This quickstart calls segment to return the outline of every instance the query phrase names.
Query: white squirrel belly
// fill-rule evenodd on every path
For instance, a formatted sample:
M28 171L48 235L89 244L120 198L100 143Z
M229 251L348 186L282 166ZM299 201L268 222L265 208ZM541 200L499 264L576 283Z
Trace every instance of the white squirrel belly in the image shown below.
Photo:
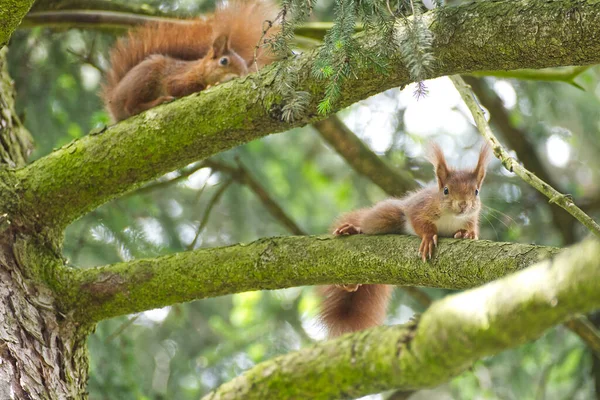
M406 234L415 235L415 236L417 235L412 225L408 219L409 218L407 218L404 224L404 231Z
M469 218L465 216L458 216L454 214L443 214L435 223L439 236L453 237L456 232L461 229L465 229L465 227Z

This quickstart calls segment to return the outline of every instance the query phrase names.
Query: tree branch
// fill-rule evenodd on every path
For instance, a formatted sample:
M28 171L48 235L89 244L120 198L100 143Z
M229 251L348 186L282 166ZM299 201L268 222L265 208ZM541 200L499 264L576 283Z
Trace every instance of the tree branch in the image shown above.
M408 191L419 187L410 173L402 170L394 170L363 143L335 114L328 118L314 123L313 126L319 133L347 162L356 172L365 176L391 196L402 196Z
M134 8L127 5L114 5L117 3L100 1L96 4L79 4L77 8L45 10L41 7L34 7L33 11L26 15L19 28L28 28L40 26L51 28L66 29L83 29L106 30L116 32L126 31L132 27L142 24L155 21L166 21L186 23L187 19L179 17L175 14L168 15L152 9L148 10L144 8ZM299 25L294 30L295 34L304 38L314 43L318 43L322 41L326 33L332 26L332 22L312 22ZM362 26L357 26L356 31L362 30Z
M37 0L31 10L30 14L34 12L53 11L65 10L68 11L85 10L108 11L127 13L134 13L139 15L162 16L167 15L160 10L147 4L141 4L121 3L110 0Z
M0 49L7 44L12 34L16 29L33 4L35 0L2 0L0 3Z
M211 249L201 249L150 259L143 259L88 269L57 268L53 270L55 276L47 278L49 284L58 292L57 298L62 299L62 313L75 313L74 318L83 321L93 321L197 299L255 290L284 288L301 286L340 283L384 283L414 286L425 286L458 289L470 288L485 283L526 267L541 259L558 253L559 248L483 241L445 239L440 242L439 251L431 262L424 263L415 255L420 238L400 235L378 236L361 235L356 237L336 238L331 236L267 238L251 243Z
M356 172L368 178L390 196L398 197L403 196L407 191L418 188L417 183L408 171L393 169L383 160L366 146L341 120L337 115L333 115L328 118L314 123L313 127L318 131L322 138L336 150ZM425 308L431 304L431 299L425 292L415 287L405 286L401 288Z
M580 316L567 321L564 325L579 336L588 346L595 353L596 357L600 357L600 332L589 319L583 316Z
M292 220L263 187L241 164L236 167L232 167L214 160L209 159L204 161L205 165L216 171L228 173L232 178L245 185L255 193L269 213L294 235L306 235L306 233Z
M512 125L500 98L495 94L491 90L481 79L465 77L465 81L470 85L476 95L492 116L491 120L501 129L504 137L527 168L552 187L556 184L543 166L525 133L516 128ZM587 343L590 348L596 352L600 351L600 337L594 326L585 318L577 318L564 323L567 327L578 335ZM573 229L574 219L566 212L557 207L550 205L553 219L555 224L562 234L565 243L572 244L575 239Z
M305 115L291 123L282 122L283 99L274 89L274 79L286 69L267 68L259 74L236 80L153 109L115 125L106 130L75 141L17 172L24 211L37 216L37 224L31 228L39 231L46 229L62 231L70 222L102 204L154 178L192 162L275 132L285 131L325 117L317 115L317 105L324 95L327 82L316 78L311 72L317 52L310 52L278 65L296 69L300 72L296 90L308 92L310 96ZM432 48L437 64L430 77L488 69L536 68L600 62L600 41L594 39L600 31L600 3L592 0L562 0L533 3L526 1L503 0L491 2L477 2L455 7L441 8L423 15L435 36ZM412 80L405 67L395 60L388 76L373 74L370 67L359 65L342 88L339 100L332 111L336 111L370 95L408 83ZM377 38L363 37L357 41L368 48L374 46ZM524 29L531 26L545 26L544 30ZM399 38L404 37L403 24L399 24ZM451 37L452 46L447 45Z
M478 71L468 74L477 77L492 76L502 78L511 78L525 80L555 81L568 83L575 86L581 87L574 82L575 78L591 67L588 66L578 66L576 67L552 68L537 70L524 69L511 71Z
M204 400L243 398L247 400L271 398L297 398L324 399L353 398L394 388L415 390L439 385L466 370L475 361L539 337L548 329L574 314L588 312L600 306L600 241L587 240L550 259L500 280L475 289L447 297L434 303L417 322L395 327L379 327L317 344L298 351L262 363L205 396Z
M522 161L524 166L549 185L553 187L559 187L544 167L526 133L515 127L511 121L500 97L493 92L483 80L467 76L463 78L471 87L473 91L483 105L490 113L491 117L490 121L499 129L510 148L516 152L518 158ZM554 223L562 236L564 245L569 245L575 243L575 234L574 230L575 220L569 216L569 214L555 205L550 205L550 209Z
M507 170L514 173L541 193L548 197L550 203L554 203L564 209L570 214L584 225L591 233L600 238L600 226L574 203L569 195L562 194L526 169L513 158L502 146L493 133L486 120L482 110L469 87L460 76L456 75L450 77L473 116L478 129L484 138L490 143L495 155L502 163Z
M187 250L192 250L195 246L203 230L208 222L209 217L213 208L218 202L227 189L233 182L233 177L224 182L221 182L221 186L217 189L213 196L209 201L204 211L204 214L200 222L195 235L191 243L187 246Z
M133 13L125 12L98 10L91 11L92 10L85 10L47 11L29 13L23 20L21 28L29 28L39 26L62 29L88 29L103 30L113 32L123 32L133 27L144 23L162 21L168 20L174 23L187 23L183 20L174 18L158 17Z

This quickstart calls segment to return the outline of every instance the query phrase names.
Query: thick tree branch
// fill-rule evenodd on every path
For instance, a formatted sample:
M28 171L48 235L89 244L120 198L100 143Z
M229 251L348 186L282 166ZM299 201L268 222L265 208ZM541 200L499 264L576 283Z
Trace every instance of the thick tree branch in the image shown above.
M273 89L278 67L265 69L261 74L246 77L153 109L109 128L105 131L73 142L17 172L24 210L38 216L38 225L33 228L61 230L72 221L100 205L152 179L197 160L264 136L307 124L325 116L317 116L317 103L323 98L327 82L314 77L311 72L316 53L310 52L280 65L299 69L298 90L308 92L311 96L305 115L291 123L281 121L283 100ZM491 2L478 2L455 7L442 8L424 15L424 20L430 27L435 36L432 49L437 61L431 77L484 69L540 68L553 66L600 63L600 42L596 38L600 32L600 3L593 0L562 0L532 3L528 1L503 0ZM344 85L333 112L381 91L409 83L411 79L405 67L396 61L388 76L373 74L370 67L357 67L352 76ZM358 41L368 47L376 42L375 38L364 37ZM541 25L545 29L530 29ZM399 36L403 37L401 23Z
M500 160L506 169L513 172L526 182L548 198L550 203L556 204L565 210L584 225L591 233L600 239L600 225L578 207L572 200L570 196L562 194L522 166L507 152L496 138L486 120L482 110L469 87L460 76L455 75L450 77L473 116L478 129L482 135L490 144L496 157Z
M491 119L501 131L504 137L523 162L523 165L551 187L555 187L556 184L543 166L536 154L535 150L528 140L524 132L513 126L504 107L500 98L480 79L465 76L465 81L469 84L478 98L491 114ZM600 337L592 324L585 318L578 318L568 321L565 325L583 339L593 351L600 352ZM575 241L574 228L575 220L564 210L555 205L550 205L555 226L559 229L565 244L571 244Z
M337 283L385 283L401 285L437 287L455 289L469 288L485 283L526 267L545 257L559 253L557 248L485 241L447 239L440 242L439 251L431 262L423 263L416 254L419 241L417 237L396 235L382 236L360 236L337 239L331 236L266 238L252 243L209 249L202 249L151 259L138 260L89 269L55 268L55 277L49 277L48 282L58 293L57 297L63 300L63 313L74 313L76 319L94 321L192 300L253 290L271 289Z
M348 163L356 172L365 176L391 196L403 196L407 191L418 188L418 186L411 174L405 171L393 169L365 145L335 114L328 118L314 123L313 126L319 133Z
M281 398L333 399L358 397L388 389L418 389L436 386L463 372L475 361L539 337L543 332L574 314L592 311L600 306L600 241L588 240L569 249L555 257L495 282L437 301L426 311L418 322L396 327L379 327L314 345L260 364L206 396L204 400L236 398L252 399Z
M6 45L15 29L18 27L22 20L33 4L35 0L0 0L0 49Z

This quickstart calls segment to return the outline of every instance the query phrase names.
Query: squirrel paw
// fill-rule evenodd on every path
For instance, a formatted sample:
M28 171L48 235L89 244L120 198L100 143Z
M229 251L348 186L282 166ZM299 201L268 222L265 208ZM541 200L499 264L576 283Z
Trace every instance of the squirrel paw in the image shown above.
M472 231L461 229L455 233L454 238L472 239L477 240L478 238L477 234L473 231Z
M353 292L357 291L361 284L336 284L335 286L347 292Z
M437 234L426 234L422 236L422 240L419 249L418 254L422 257L423 262L427 262L427 255L429 259L431 259L434 247L437 247L437 242L438 238Z
M349 235L360 234L363 232L360 228L348 223L346 223L336 228L333 234L337 236L342 235Z

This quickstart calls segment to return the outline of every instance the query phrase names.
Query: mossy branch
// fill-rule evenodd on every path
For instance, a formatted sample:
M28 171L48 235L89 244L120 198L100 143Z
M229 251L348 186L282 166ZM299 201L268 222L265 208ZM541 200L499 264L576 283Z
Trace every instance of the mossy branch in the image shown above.
M432 261L424 264L417 255L419 238L411 236L361 236L338 238L330 236L266 238L252 243L209 249L200 249L152 259L144 259L88 269L56 268L47 281L58 293L57 298L62 299L62 311L82 321L94 321L169 305L180 302L254 290L272 289L336 283L385 283L401 285L438 287L454 289L470 288L493 280L526 267L544 258L558 253L559 248L483 241L445 239L441 241L436 255Z
M327 83L311 75L317 52L310 52L288 61L298 71L298 85L295 90L307 93L310 100L302 117L291 123L282 122L283 99L273 88L278 66L265 69L262 73L233 81L154 109L71 143L17 172L20 182L19 193L22 198L23 210L36 217L35 229L61 231L72 221L102 204L163 174L198 160L272 133L284 131L316 121L318 102L324 97ZM600 32L600 2L591 0L566 0L532 3L528 1L501 0L492 2L478 2L455 7L440 8L422 16L434 35L432 50L437 62L430 77L488 69L536 68L600 62L600 41L595 39ZM343 86L332 111L336 111L357 101L390 88L410 83L409 73L398 60L392 60L392 67L388 76L372 73L371 67L362 64L356 67L351 78ZM377 38L363 37L356 42L368 49ZM545 26L544 30L523 29L539 25ZM582 30L589 34L579 35ZM399 38L403 30L399 27Z
M0 0L0 48L4 47L8 42L13 32L19 25L26 14L32 6L35 0Z
M507 170L514 173L541 193L549 198L549 202L556 204L565 210L589 229L591 233L600 239L600 226L588 215L575 204L569 195L565 195L559 192L547 183L525 168L507 152L494 135L473 93L469 87L460 76L455 75L450 77L473 116L479 131L490 144L495 155L502 163Z
M418 321L401 326L376 328L317 344L260 364L205 396L203 400L286 398L327 399L354 398L391 389L418 389L432 387L448 381L468 368L477 360L537 338L547 330L575 314L588 312L600 308L600 243L592 239L572 247L559 255L504 278L475 289L447 297L434 303Z

